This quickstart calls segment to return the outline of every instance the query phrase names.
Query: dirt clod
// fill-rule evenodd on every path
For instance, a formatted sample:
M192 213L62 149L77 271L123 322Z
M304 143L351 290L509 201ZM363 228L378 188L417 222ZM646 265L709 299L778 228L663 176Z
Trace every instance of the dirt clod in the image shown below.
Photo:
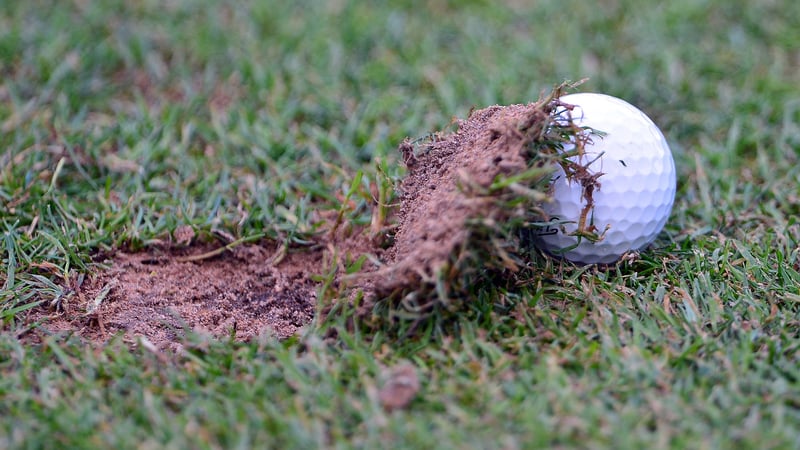
M385 375L386 379L382 387L379 392L379 400L386 411L392 411L405 408L410 404L420 390L420 381L415 367L411 364L405 363L387 370Z
M398 148L409 172L400 187L402 203L394 246L388 252L388 264L376 276L374 300L393 299L415 313L425 313L437 304L452 307L451 301L464 294L464 285L479 280L482 271L494 269L516 271L521 263L514 227L531 215L537 203L547 197L546 188L552 169L554 149L563 136L551 126L556 91L551 97L526 105L494 106L472 112L466 120L459 120L457 132L439 135L419 146L405 140Z

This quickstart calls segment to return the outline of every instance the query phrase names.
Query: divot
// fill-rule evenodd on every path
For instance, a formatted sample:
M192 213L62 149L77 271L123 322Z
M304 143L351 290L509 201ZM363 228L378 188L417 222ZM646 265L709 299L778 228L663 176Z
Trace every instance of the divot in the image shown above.
M561 161L558 151L581 130L553 119L563 85L536 103L490 107L471 111L468 118L457 122L456 132L435 133L418 142L406 140L399 145L400 158L408 172L400 184L399 208L389 214L397 223L386 223L383 217L366 230L342 225L340 210L334 222L321 211L317 217L330 228L319 232L315 246L287 251L272 244L259 245L238 241L225 246L189 245L195 235L186 227L179 229L182 247L167 249L153 248L141 253L116 253L107 262L111 269L87 276L61 312L39 308L29 311L28 323L44 322L33 338L45 333L72 332L88 340L101 343L120 333L133 343L141 336L160 349L180 341L187 331L206 333L214 337L249 340L266 333L281 339L292 336L312 322L318 309L322 310L323 320L338 311L337 305L359 299L356 315L361 318L383 314L379 310L400 311L407 317L423 317L438 309L457 311L475 283L489 278L509 281L518 270L530 262L523 245L525 228L542 219L541 202L548 198L548 187L555 165ZM346 265L359 260L356 274Z
M322 264L320 251L292 252L275 266L268 264L272 250L256 245L243 245L214 257L195 261L186 261L187 257L208 252L210 248L198 246L166 251L154 249L141 253L117 253L108 262L110 268L87 277L71 298L63 312L56 312L38 308L32 311L28 321L46 320L34 334L72 332L89 341L102 343L121 333L126 341L134 343L142 336L161 349L182 338L187 331L208 334L216 338L232 337L237 340L250 340L262 334L269 334L281 339L292 336L313 320L317 302L317 283L311 279L312 272Z
M399 222L392 247L388 249L385 266L371 275L370 298L374 305L402 311L404 315L422 317L436 310L457 310L462 301L471 298L474 285L498 274L507 279L530 261L531 250L526 248L523 230L542 219L541 203L549 198L548 188L555 165L563 162L559 152L567 144L576 144L577 151L582 151L582 143L574 139L582 131L571 123L557 120L554 115L562 89L569 86L562 85L536 103L489 107L471 112L468 118L457 122L457 130L451 133L436 133L422 143L406 140L398 146L408 172L400 186Z

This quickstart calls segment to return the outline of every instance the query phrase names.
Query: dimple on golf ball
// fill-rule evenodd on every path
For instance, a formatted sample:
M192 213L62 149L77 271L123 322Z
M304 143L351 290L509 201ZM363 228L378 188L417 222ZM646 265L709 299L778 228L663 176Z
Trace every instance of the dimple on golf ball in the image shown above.
M586 197L582 183L574 177L568 178L563 168L559 166L551 181L552 201L541 205L549 223L536 231L536 245L548 253L582 264L606 264L615 262L628 252L641 250L654 241L664 226L671 212L676 190L676 174L672 154L661 131L643 112L623 100L607 95L592 93L580 93L560 97L562 104L575 105L571 112L561 106L557 114L580 127L589 127L602 133L591 135L581 156L570 156L570 160L586 168L590 175L597 175L590 206ZM594 231L597 241L581 234L588 229Z

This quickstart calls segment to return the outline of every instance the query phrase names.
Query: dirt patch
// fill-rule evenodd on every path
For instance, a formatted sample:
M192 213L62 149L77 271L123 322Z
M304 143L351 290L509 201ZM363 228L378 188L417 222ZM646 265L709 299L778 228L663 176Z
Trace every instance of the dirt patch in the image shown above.
M109 269L83 281L68 299L62 302L58 313L40 308L33 311L30 321L45 320L37 333L71 331L91 341L102 342L121 332L133 342L138 337L145 337L159 347L178 341L190 330L218 337L230 336L238 340L248 340L261 334L270 334L278 338L285 338L294 334L314 318L318 285L310 278L323 264L321 251L295 252L287 255L277 264L269 263L276 253L272 248L245 244L210 258L192 259L211 250L207 245L168 251L155 249L142 253L117 253L108 261Z

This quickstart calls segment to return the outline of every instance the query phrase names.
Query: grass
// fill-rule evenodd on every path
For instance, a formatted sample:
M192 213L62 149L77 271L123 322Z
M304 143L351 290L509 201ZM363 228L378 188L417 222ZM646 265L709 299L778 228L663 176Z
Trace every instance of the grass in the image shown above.
M797 448L800 437L800 222L800 69L800 3L788 1L609 1L593 6L576 1L504 2L430 0L426 2L241 2L234 6L208 0L69 2L34 0L0 4L0 223L3 249L0 283L0 448L227 447L596 448ZM97 269L91 258L97 251L146 248L186 224L205 237L221 230L238 238L267 238L297 248L314 235L314 211L342 211L347 222L369 224L371 199L351 187L401 178L396 145L406 136L422 136L468 114L470 107L531 101L562 80L590 77L583 89L620 96L642 107L664 130L675 154L680 183L675 209L657 249L606 273L539 260L514 290L482 285L459 320L430 320L408 337L402 330L347 331L345 316L287 342L262 341L245 344L189 339L184 356L166 356L116 343L93 349L68 336L53 336L37 347L18 341L25 309L69 299L73 282ZM421 391L406 410L384 412L377 394L391 366L412 363L421 379Z

